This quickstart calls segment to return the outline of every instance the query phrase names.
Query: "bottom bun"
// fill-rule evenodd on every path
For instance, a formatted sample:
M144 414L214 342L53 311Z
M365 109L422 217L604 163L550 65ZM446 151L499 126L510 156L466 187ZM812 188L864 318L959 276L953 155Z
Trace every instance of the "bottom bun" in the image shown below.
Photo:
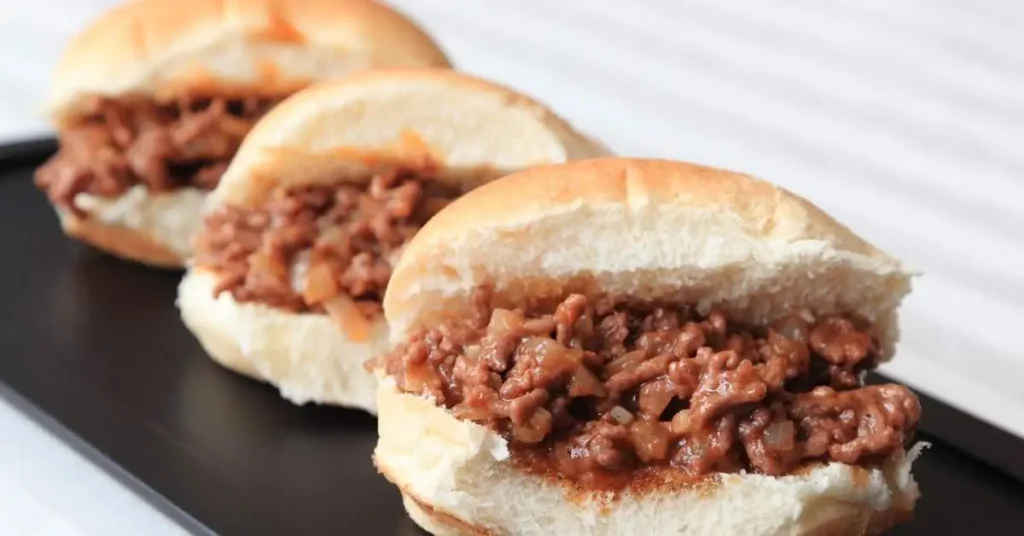
M309 402L358 408L375 414L377 378L365 370L364 362L389 348L386 324L378 319L367 342L352 342L327 315L291 313L259 304L238 304L228 292L214 298L212 293L218 279L212 273L190 270L179 285L178 304L185 324L195 335L208 354L221 365L245 375L276 386L283 397L296 404Z
M161 268L181 268L192 253L191 238L200 227L206 193L197 189L187 188L154 195L141 186L135 186L122 196L110 199L80 193L75 199L76 206L88 214L89 218L79 218L66 211L58 210L58 215L66 234L119 257Z
M178 269L183 267L184 262L181 256L153 239L150 235L138 230L89 218L83 219L66 212L58 211L58 216L65 234L115 256L159 268Z
M918 449L890 460L881 468L871 470L835 463L809 468L797 475L776 478L757 474L727 474L711 477L698 485L666 485L640 491L628 490L616 495L579 490L550 479L523 472L509 463L508 443L491 430L471 422L458 420L428 399L399 392L391 378L383 380L378 391L379 441L373 457L378 470L401 490L406 511L419 526L435 535L620 535L649 534L726 535L844 535L877 534L910 517L919 493L910 471Z

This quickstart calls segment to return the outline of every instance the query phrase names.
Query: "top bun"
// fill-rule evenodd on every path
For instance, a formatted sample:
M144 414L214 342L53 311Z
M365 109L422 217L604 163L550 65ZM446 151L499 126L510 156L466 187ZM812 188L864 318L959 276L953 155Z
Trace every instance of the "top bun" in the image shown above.
M694 304L703 313L715 305L736 321L761 324L802 309L816 314L855 313L876 324L884 358L891 357L897 337L896 308L910 289L911 275L893 258L883 253L804 199L752 176L680 162L619 158L604 158L531 169L494 181L455 201L426 224L408 245L395 269L383 303L394 341L402 340L411 328L470 313L473 289L480 285L493 286L495 305L508 307L573 292L639 301L672 300Z
M162 100L190 93L286 94L319 79L338 77L370 67L405 66L450 66L446 56L416 24L386 6L369 0L131 0L109 11L73 39L56 69L49 102L50 111L58 125L74 117L84 99L93 95L115 96L138 93Z
M208 203L210 208L226 203L238 206L259 205L270 191L281 185L299 185L338 180L339 176L353 181L368 180L375 168L392 166L429 167L439 180L473 186L522 168L607 155L609 149L578 132L542 104L509 88L447 69L383 69L355 74L339 80L317 84L290 96L261 119L246 138Z

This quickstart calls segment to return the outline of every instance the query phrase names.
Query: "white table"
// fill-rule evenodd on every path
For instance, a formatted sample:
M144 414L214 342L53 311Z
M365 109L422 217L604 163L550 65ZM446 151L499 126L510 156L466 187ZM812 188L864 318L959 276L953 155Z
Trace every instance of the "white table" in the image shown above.
M119 535L178 536L186 532L134 494L78 455L0 397L0 430L4 436L0 443L0 534L54 536Z
M904 336L899 357L885 372L1024 437L1024 353L1024 263L1024 3L1013 0L961 2L946 0L755 1L595 0L395 0L434 33L462 68L518 87L540 98L623 154L681 158L752 172L806 195L866 237L925 271L903 311ZM173 534L176 527L6 405L0 402L0 534ZM30 3L3 2L0 13L0 141L48 131L31 113L45 89L47 73L69 33L112 0L35 0Z

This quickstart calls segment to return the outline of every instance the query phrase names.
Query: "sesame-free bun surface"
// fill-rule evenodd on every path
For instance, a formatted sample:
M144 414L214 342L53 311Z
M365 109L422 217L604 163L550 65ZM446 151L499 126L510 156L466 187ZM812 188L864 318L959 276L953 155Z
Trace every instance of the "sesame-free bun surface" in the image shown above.
M603 158L532 169L502 178L464 196L437 215L411 241L397 265L384 300L385 313L396 341L412 327L466 314L472 307L471 292L479 285L494 285L496 301L516 306L529 299L569 292L602 293L635 301L672 300L694 304L704 311L718 305L733 319L756 324L771 321L794 310L806 309L815 314L855 313L877 324L885 358L891 356L898 333L895 310L910 288L911 276L897 260L883 253L807 201L787 191L747 175L680 162L621 158Z
M375 71L313 86L289 98L264 117L248 136L208 203L208 211L223 205L258 207L274 189L321 182L368 180L374 169L391 166L420 166L428 160L442 178L473 187L509 170L608 153L606 148L579 133L541 104L509 89L467 75L439 69ZM257 304L235 302L227 292L215 299L212 294L214 276L200 266L189 270L179 290L179 306L185 322L215 360L243 373L278 386L288 399L349 406L374 412L376 378L362 367L364 362L388 347L387 330L382 318L369 341L353 342L325 315L287 313Z
M285 94L318 80L342 76L365 68L397 66L449 66L448 60L434 42L413 22L383 4L369 0L137 0L124 2L100 17L72 39L56 69L49 98L49 110L59 124L74 116L80 101L92 95L117 96L127 94L149 95L161 100L185 93Z
M312 86L288 98L260 121L246 139L213 195L212 204L259 205L274 188L284 185L310 184L350 176L352 180L367 180L373 168L400 165L418 166L428 161L440 166L439 178L472 186L523 168L607 155L607 147L579 132L543 104L508 87L449 69L379 69Z
M643 534L786 536L829 536L875 534L909 517L920 493L910 471L919 446L908 455L891 458L880 468L866 469L835 463L806 468L800 474L776 478L755 474L716 475L698 483L686 482L629 489L616 496L583 491L543 477L525 473L509 462L509 447L505 440L489 429L469 421L460 421L428 399L399 392L391 378L382 380L378 393L378 441L373 460L379 471L400 489L408 514L420 527L437 536L508 535L629 536Z

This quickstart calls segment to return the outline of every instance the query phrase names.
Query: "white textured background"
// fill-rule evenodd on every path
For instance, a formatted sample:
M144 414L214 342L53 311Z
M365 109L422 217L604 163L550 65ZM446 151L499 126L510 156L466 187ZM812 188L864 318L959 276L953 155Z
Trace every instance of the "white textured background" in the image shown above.
M861 234L925 272L903 311L904 336L899 358L884 371L1024 437L1024 263L1024 1L885 0L679 1L669 0L403 0L394 2L432 31L462 69L515 86L543 100L622 154L686 159L756 173L810 198ZM0 534L174 534L178 529L7 406L0 402ZM0 142L47 132L33 112L45 91L48 73L68 35L112 0L0 0Z

